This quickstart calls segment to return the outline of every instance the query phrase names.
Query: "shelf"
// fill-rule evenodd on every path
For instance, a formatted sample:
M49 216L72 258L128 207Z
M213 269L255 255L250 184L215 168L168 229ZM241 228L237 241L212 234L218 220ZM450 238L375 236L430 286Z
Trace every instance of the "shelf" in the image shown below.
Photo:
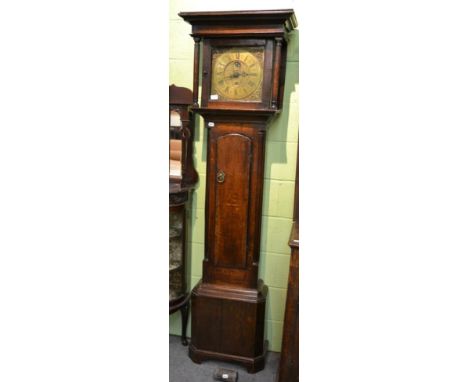
M169 237L172 238L182 238L182 228L176 228L170 227L169 232Z
M172 272L183 268L182 265L182 263L170 263L169 266L169 271Z
M178 293L174 291L169 290L169 302L179 299L185 294L182 293Z

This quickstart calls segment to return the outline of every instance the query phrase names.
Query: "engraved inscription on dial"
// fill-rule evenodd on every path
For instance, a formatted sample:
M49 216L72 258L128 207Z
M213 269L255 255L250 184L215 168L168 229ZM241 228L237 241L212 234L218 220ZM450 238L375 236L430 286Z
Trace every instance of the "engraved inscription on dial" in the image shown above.
M211 91L212 99L216 99L222 101L252 101L257 102L261 101L262 92L264 52L263 48L251 48L241 48L219 49L213 51L212 60L212 82Z

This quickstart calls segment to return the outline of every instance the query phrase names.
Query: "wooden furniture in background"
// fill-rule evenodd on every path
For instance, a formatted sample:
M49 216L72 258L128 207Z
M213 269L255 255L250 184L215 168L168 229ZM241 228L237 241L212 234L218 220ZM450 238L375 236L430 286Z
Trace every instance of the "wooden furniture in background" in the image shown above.
M186 331L188 319L190 294L187 290L186 245L186 205L189 200L190 193L199 178L193 166L193 121L192 114L189 108L192 103L192 93L189 89L170 85L169 90L169 156L169 267L169 315L180 310L182 315L182 343L187 346Z
M297 160L294 207L293 224L290 237L289 244L291 251L288 285L286 304L283 328L282 346L277 377L277 382L299 382L299 154Z
M264 174L265 138L268 123L278 112L282 104L286 65L287 35L296 25L294 10L269 11L203 12L184 12L178 14L192 25L192 35L195 40L194 89L198 88L199 69L202 68L201 108L198 104L198 90L193 99L193 111L203 116L208 130L205 236L205 254L202 279L192 291L192 336L188 354L196 364L208 359L236 362L245 366L250 374L264 368L267 344L264 338L265 306L268 288L258 277ZM200 55L200 42L204 49Z

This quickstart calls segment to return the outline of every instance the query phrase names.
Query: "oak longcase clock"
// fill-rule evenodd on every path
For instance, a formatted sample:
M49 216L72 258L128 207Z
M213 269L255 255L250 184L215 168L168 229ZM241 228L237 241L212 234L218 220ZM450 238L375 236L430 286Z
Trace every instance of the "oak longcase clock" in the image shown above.
M215 359L242 363L250 373L263 369L267 347L264 337L265 306L268 288L258 277L264 173L265 139L268 122L281 110L286 66L287 34L297 26L294 11L288 10L214 12L183 12L178 15L192 25L192 36L195 40L194 59L193 111L203 116L208 133L205 223L205 253L202 279L192 291L192 333L189 355L194 362ZM197 94L201 78L201 97Z

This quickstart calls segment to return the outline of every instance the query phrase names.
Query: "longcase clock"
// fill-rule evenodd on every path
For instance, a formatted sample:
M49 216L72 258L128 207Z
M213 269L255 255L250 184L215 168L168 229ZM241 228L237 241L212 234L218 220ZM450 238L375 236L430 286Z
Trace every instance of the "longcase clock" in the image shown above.
M256 372L264 368L267 345L264 336L265 306L268 288L258 277L264 173L265 139L268 123L280 110L282 105L286 64L287 36L297 25L293 9L285 10L214 12L183 12L178 15L192 25L192 36L195 41L194 60L193 111L203 116L208 133L205 223L205 253L202 279L192 291L192 333L189 355L193 361L199 363L209 358L240 363L250 372ZM199 98L199 78L201 78L201 94Z

